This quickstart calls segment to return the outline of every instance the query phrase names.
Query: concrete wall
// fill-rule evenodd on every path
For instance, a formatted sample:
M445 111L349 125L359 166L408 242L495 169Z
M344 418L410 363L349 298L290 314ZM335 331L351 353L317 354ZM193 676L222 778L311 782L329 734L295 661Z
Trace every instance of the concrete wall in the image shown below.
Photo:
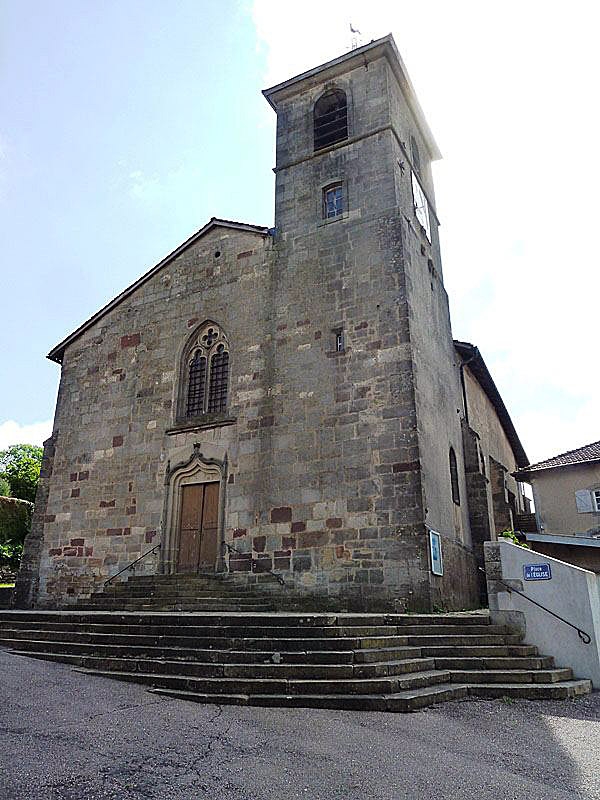
M532 474L531 479L535 500L536 516L540 532L545 534L568 535L577 533L593 535L600 532L600 512L596 511L582 513L578 512L575 496L576 491L586 489L600 489L600 463L584 464L542 471Z
M572 668L576 678L590 678L596 690L600 688L600 579L593 573L550 557L535 553L506 541L485 544L485 553L490 613L494 623L515 625L524 633L524 642L538 646L541 654L554 656L557 666ZM502 580L589 634L592 642L585 644L579 637L576 630L514 592L509 593L497 579ZM523 565L550 563L552 580L525 581L523 577Z

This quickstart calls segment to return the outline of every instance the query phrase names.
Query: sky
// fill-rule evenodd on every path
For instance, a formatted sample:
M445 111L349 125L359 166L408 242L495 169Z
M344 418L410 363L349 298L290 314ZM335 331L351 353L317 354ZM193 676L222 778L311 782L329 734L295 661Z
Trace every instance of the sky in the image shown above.
M599 49L596 42L600 13L594 2L448 0L295 3L271 0L106 0L0 1L0 336L0 449L16 442L40 443L50 433L60 367L44 358L48 351L87 318L214 216L272 226L275 116L259 91L351 49L350 23L361 31L360 44L393 33L443 157L434 168L445 285L449 294L454 337L478 345L509 410L531 462L600 439L600 346L598 305L597 188L600 176Z

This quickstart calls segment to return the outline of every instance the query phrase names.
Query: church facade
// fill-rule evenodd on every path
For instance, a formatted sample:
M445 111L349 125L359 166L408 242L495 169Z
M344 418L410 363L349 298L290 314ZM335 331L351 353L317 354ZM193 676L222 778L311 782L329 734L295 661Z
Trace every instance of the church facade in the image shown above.
M240 581L330 607L398 610L475 607L479 602L478 549L482 538L494 538L493 507L502 493L508 514L510 473L527 462L488 385L481 388L490 442L503 441L502 487L493 488L478 455L482 436L469 425L465 387L466 355L454 345L442 272L431 164L440 155L392 38L385 37L263 92L277 115L275 226L267 228L215 218L52 350L48 356L62 366L53 434L46 444L34 519L17 584L18 606L61 607L97 592L107 578L141 556L137 573L231 572ZM430 556L436 532L443 556L442 575ZM480 527L482 503L490 524ZM523 503L516 484L512 503ZM272 582L272 572L283 578L285 586Z

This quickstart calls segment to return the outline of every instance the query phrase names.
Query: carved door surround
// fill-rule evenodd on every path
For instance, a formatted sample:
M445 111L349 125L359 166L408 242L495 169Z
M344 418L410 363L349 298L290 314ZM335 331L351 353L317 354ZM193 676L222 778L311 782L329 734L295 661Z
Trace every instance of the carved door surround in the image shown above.
M165 574L173 574L178 572L183 562L187 564L181 571L192 571L189 566L190 558L189 553L180 560L180 550L182 545L189 549L189 531L184 535L188 537L187 543L181 539L182 521L186 528L193 527L189 521L189 505L196 495L202 502L205 496L214 504L216 484L218 487L218 501L216 543L215 572L221 572L224 568L223 543L224 531L224 507L227 466L227 459L222 460L206 457L202 454L200 443L194 443L191 458L172 467L169 462L165 476L165 508L163 516L163 545L161 549L161 572ZM213 571L204 562L206 546L198 560L201 571ZM184 487L186 487L185 496L187 520L181 520L184 502ZM212 517L209 523L211 528L215 525ZM212 555L214 547L207 550Z

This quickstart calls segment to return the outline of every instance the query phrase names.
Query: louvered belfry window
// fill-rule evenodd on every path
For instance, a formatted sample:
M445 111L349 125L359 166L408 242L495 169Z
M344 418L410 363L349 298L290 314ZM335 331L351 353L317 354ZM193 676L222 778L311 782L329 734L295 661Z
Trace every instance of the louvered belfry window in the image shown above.
M314 107L314 151L319 150L348 138L347 105L346 95L344 91L336 89L327 92L319 98Z
M221 329L215 323L205 323L194 336L186 349L187 379L187 388L184 411L184 416L188 418L201 416L208 413L212 414L225 412L227 405L229 377L229 348L227 340Z

